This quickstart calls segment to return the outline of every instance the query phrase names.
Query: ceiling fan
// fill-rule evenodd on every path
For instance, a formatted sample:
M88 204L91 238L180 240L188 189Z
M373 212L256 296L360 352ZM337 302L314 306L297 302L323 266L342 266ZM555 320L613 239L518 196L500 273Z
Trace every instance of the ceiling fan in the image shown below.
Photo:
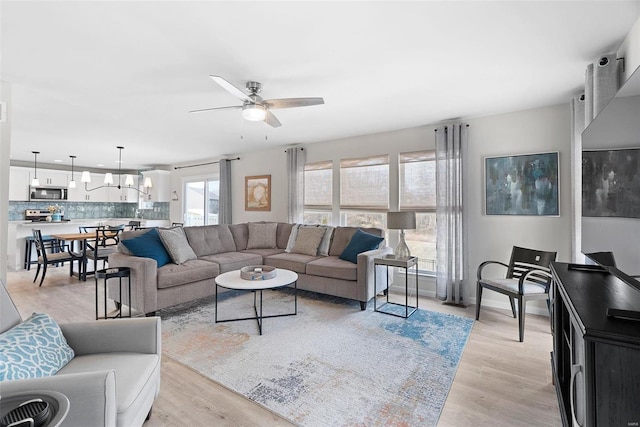
M262 84L254 81L247 81L245 89L248 95L220 76L210 75L209 77L227 91L238 98L243 101L243 105L235 106L218 107L195 110L190 111L190 113L216 110L229 109L242 109L243 118L252 121L263 121L274 128L282 126L280 122L269 110L273 109L292 108L325 104L322 97L298 98L264 99L258 95L262 90Z

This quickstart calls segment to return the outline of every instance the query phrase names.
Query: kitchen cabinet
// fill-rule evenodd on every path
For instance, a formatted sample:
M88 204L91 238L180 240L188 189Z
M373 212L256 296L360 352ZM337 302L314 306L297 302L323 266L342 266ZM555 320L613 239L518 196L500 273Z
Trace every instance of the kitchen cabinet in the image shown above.
M40 186L45 186L66 187L68 184L68 177L70 174L70 172L54 170L42 169L38 169L37 174ZM35 174L32 169L29 173L29 183L34 178Z
M146 202L170 202L170 171L159 170L143 171L143 177L145 178L149 177L152 181L152 187L148 189L143 190L149 194L143 196L140 200Z
M10 167L9 186L9 201L29 201L29 189L30 181L29 170L28 168L14 167Z
M574 264L552 263L553 282L550 293L553 340L552 369L562 420L564 426L598 427L639 425L640 421L640 407L637 403L640 389L640 321L607 317L607 308L617 308L627 310L640 310L640 292L622 280L606 271L595 271L586 269Z

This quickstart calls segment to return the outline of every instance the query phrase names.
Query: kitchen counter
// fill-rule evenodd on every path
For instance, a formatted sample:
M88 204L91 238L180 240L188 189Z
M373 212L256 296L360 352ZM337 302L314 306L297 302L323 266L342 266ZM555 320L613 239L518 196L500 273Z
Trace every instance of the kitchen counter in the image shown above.
M170 226L169 220L151 220L128 218L98 218L94 219L73 219L68 221L52 222L35 222L24 220L8 222L8 242L15 242L15 244L8 244L7 253L7 268L14 271L24 269L24 258L25 238L32 235L32 229L40 229L44 235L55 233L77 233L80 226L86 226L107 225L114 226L128 223L133 220L137 220L141 221L141 226L145 227L164 226ZM36 258L35 249L32 254L32 259Z

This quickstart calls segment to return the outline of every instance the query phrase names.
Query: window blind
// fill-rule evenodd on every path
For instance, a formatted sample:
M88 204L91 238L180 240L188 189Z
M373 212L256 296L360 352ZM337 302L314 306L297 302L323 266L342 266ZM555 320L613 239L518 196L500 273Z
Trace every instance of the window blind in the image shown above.
M340 161L340 209L385 210L389 208L389 155L381 155L361 158L344 159Z

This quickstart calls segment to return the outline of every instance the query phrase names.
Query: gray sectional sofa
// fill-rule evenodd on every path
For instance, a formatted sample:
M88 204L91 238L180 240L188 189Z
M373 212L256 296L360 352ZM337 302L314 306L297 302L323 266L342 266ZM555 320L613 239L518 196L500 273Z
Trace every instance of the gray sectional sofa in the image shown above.
M297 288L359 301L362 310L366 309L366 304L374 295L374 289L380 292L386 289L385 270L377 273L378 284L374 288L374 258L384 256L393 252L383 241L377 249L370 250L357 254L357 263L344 260L340 256L358 229L357 227L323 227L324 233L308 229L321 226L308 226L283 223L246 223L242 224L184 227L184 234L189 247L180 249L183 259L160 266L154 259L132 255L121 243L120 252L109 256L109 267L127 266L131 268L132 308L150 315L157 310L178 304L213 295L215 291L215 277L219 274L252 265L265 265L291 270L298 274ZM138 237L150 230L139 230L122 233L122 241ZM363 232L384 237L384 231L376 228L361 228ZM119 301L118 295L114 292L111 297L122 303L129 304L126 300ZM318 234L323 234L319 245ZM193 255L184 257L185 253Z

